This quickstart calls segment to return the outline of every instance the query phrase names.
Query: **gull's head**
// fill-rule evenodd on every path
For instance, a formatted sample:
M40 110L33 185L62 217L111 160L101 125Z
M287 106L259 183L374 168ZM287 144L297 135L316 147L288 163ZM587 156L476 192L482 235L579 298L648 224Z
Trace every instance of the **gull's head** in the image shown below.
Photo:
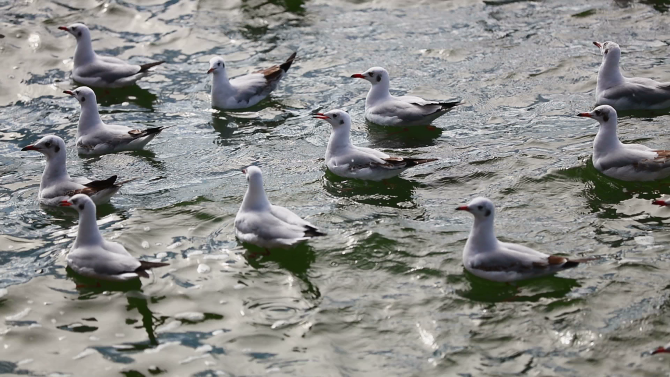
M82 106L86 105L87 103L91 103L96 104L96 96L93 90L88 87L83 86L76 89L72 91L67 90L62 93L70 95L78 100Z
M225 63L222 57L217 56L210 59L209 65L209 69L207 72L208 74L212 73L216 75L221 73L225 73Z
M43 154L49 158L62 154L63 156L66 153L64 141L59 137L55 135L48 135L43 137L37 142L35 144L29 145L21 149L23 151L37 151Z
M593 44L600 49L602 55L604 60L614 59L619 60L621 53L620 47L617 43L609 41L602 43L595 41L594 40Z
M254 186L255 187L259 185L262 187L263 182L262 181L262 174L261 169L256 166L253 165L243 169L242 168L242 172L246 175L247 182L248 182L250 186Z
M70 199L59 202L59 206L66 207L72 207L80 212L88 208L92 208L95 213L95 206L94 202L90 198L90 197L84 194L78 194L71 197Z
M71 34L79 41L83 37L88 37L90 40L90 32L86 25L80 23L76 23L68 26L62 26L58 27L58 29L66 31Z
M364 79L370 82L372 85L376 85L380 83L389 83L389 75L387 71L383 68L379 67L372 67L363 73L351 75L352 78L357 78Z
M324 113L317 113L313 118L325 120L330 123L334 130L342 127L351 125L351 118L347 112L339 109L335 109Z
M617 114L615 109L608 105L603 105L596 107L592 112L579 113L578 116L592 118L598 121L600 126L611 125L616 126Z
M487 198L483 197L478 197L472 200L471 200L469 204L462 206L457 207L456 210L468 211L473 214L476 219L482 219L493 218L495 212L495 208L493 202Z

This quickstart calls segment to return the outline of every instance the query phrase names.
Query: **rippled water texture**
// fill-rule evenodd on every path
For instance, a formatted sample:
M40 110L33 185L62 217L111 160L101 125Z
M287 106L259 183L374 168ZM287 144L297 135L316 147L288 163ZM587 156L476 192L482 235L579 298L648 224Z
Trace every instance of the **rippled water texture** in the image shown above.
M601 176L589 162L596 123L574 116L593 107L599 53L592 40L613 40L622 45L625 73L670 81L668 1L441 1L161 0L72 1L0 0L0 212L0 373L40 375L109 376L171 375L430 376L464 375L657 376L668 372L669 358L646 353L670 340L668 298L670 210L651 206L650 199L670 194L669 184L625 184ZM77 221L74 211L41 208L36 202L43 157L18 150L49 132L65 138L72 176L137 178L97 212L104 237L123 243L137 258L161 257L172 264L138 286L99 287L76 280L66 271L64 255L73 242ZM91 26L96 51L140 62L167 60L136 88L98 92L103 120L128 125L169 127L143 152L80 159L72 149L80 105L61 91L72 88L69 77L75 40L56 26L82 21ZM473 219L453 209L478 195L490 196L498 205L498 236L556 254L602 256L602 260L547 278L512 286L485 282L465 273L460 256ZM296 249L265 256L236 242L232 222L247 185L239 169L257 163L264 171L270 200L289 207L329 233ZM343 107L353 115L353 141L406 156L437 157L439 161L413 169L386 184L342 180L326 172L323 159L330 125L310 117L313 112ZM363 122L364 100L369 84L348 77L377 64L390 70L392 89L434 99L462 98L466 104L435 122L436 129L387 130ZM208 59L222 54L232 77L284 61L296 49L300 58L273 97L248 112L222 113L209 109ZM670 115L634 114L620 119L620 138L670 148Z

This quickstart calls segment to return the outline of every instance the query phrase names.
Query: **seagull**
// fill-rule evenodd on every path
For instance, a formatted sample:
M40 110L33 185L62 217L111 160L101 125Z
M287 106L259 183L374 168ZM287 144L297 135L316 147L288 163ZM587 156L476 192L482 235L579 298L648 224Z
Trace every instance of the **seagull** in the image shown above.
M140 79L148 75L150 68L164 63L164 61L155 62L139 65L131 64L118 58L102 56L97 55L93 49L91 42L91 37L90 32L86 25L80 23L76 23L69 26L61 26L57 28L63 30L73 35L77 41L77 45L74 56L74 62L73 77L75 81L81 84L93 87L104 88L117 88L134 85Z
M49 206L59 206L62 201L67 200L78 194L84 194L90 197L97 204L107 203L111 197L118 192L122 185L130 181L116 182L117 176L115 175L103 180L92 181L81 178L75 179L71 178L67 171L66 164L66 149L64 141L60 137L53 135L46 135L36 143L25 147L21 151L38 151L46 156L47 162L41 180L38 198L40 203Z
M463 253L463 263L466 270L478 277L497 282L511 282L550 275L566 269L575 267L583 262L594 260L594 258L572 259L554 255L548 255L517 244L501 242L496 238L494 230L494 205L488 198L477 197L467 205L457 207L456 210L469 211L474 217L474 223L466 243Z
M79 120L76 141L77 148L79 153L85 155L97 155L125 151L140 150L160 133L163 129L163 127L148 128L144 130L133 129L125 126L112 125L108 125L102 122L99 115L96 100L96 96L92 89L85 87L80 87L72 91L63 91L68 94L77 99L81 105L82 112Z
M660 353L670 353L670 343L669 343L664 346L660 346L651 352L652 356L653 355Z
M661 83L648 78L627 78L622 75L619 66L621 51L619 45L610 41L602 43L593 42L601 51L603 58L598 74L596 93L596 105L610 105L619 111L630 110L645 110L662 109L670 107L670 82Z
M250 107L255 105L268 96L277 86L280 80L284 77L294 61L297 53L295 51L284 63L256 72L229 80L225 68L225 63L221 57L215 57L210 60L210 67L207 73L213 75L211 92L212 100L212 107L223 109L241 109Z
M389 92L390 81L388 72L384 68L378 67L374 67L361 74L355 74L350 77L364 79L370 82L372 86L366 98L365 112L365 116L367 120L373 123L384 126L405 126L428 125L435 119L443 115L455 106L459 105L461 101L447 102L428 101L419 97L411 96L392 96Z
M88 196L79 194L59 203L65 207L72 207L79 212L79 225L76 239L66 258L68 266L77 273L90 278L118 282L132 280L141 277L149 278L147 271L153 268L168 266L168 263L141 261L133 257L121 244L104 240L101 235L96 222L96 206Z
M670 201L666 200L657 199L652 201L652 204L657 205L663 207L670 206Z
M265 248L287 248L316 236L322 236L326 234L319 231L317 227L301 218L291 211L283 207L272 205L269 201L264 190L261 170L255 166L251 166L241 171L247 175L248 187L241 206L235 218L235 227L236 235L241 241Z
M600 126L594 141L592 161L595 168L607 176L625 181L650 181L662 179L670 176L670 150L657 150L638 144L624 144L619 141L617 134L617 113L615 109L608 105L597 106L592 112L581 113L577 116L593 118L598 121Z
M317 113L315 118L324 120L331 124L332 130L325 156L326 165L330 171L341 177L377 181L391 178L398 175L408 168L437 160L438 159L424 159L393 157L375 149L353 146L350 140L351 118L347 112L335 109L325 113Z

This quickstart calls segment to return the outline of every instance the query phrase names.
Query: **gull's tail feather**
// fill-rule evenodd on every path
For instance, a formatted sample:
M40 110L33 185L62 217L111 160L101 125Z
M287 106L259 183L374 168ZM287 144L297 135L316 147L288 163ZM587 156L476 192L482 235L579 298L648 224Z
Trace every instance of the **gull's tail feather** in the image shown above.
M136 275L147 278L151 277L147 274L147 270L154 268L169 266L169 264L167 263L158 262L140 261L141 265L134 272L138 274Z
M311 237L324 236L327 234L318 230L317 228L309 226L304 227L306 228L305 233L304 232L305 237Z
M285 62L280 65L280 68L285 72L287 72L296 58L297 52L293 52L293 53Z
M406 162L408 167L411 167L426 163L427 163L439 160L434 158L430 159L426 159L408 158L403 158L403 161Z

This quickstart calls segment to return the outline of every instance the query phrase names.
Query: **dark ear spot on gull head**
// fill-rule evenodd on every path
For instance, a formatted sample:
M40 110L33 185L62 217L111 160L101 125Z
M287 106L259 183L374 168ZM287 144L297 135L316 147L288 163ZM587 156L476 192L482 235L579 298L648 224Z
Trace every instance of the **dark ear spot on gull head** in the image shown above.
M491 215L491 210L487 209L485 213L486 218L487 217Z
M380 82L381 80L381 75L378 75L377 78L377 82Z
M82 96L81 102L85 102L85 99L87 98L83 97Z
M80 210L83 210L85 206L83 202L82 204L81 204L78 206Z
M58 146L55 147L55 152L58 153L60 151L60 147Z
M340 120L340 123L341 125L344 124L344 120Z

